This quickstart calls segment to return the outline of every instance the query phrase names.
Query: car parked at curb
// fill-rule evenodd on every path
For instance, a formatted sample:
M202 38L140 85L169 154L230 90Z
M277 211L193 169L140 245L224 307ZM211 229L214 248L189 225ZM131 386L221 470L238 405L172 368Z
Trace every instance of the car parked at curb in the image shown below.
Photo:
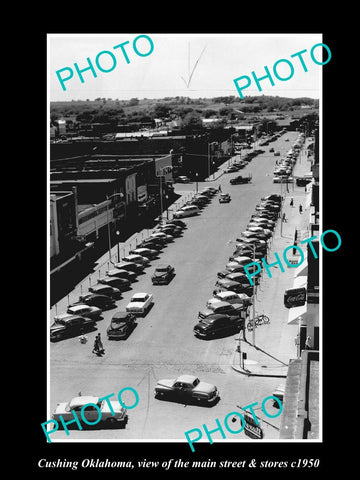
M111 401L109 399L103 400L96 396L81 395L71 399L69 402L58 403L52 416L52 419L58 422L59 426L61 426L63 421L69 423L74 420L74 417L79 416L81 411L81 417L85 418L88 425L94 425L99 417L99 410L101 413L101 422L108 423L113 425L118 423L121 428L125 428L128 421L128 417L127 410L120 405L119 402Z
M190 205L182 207L179 211L174 212L173 217L176 219L182 218L184 217L195 216L199 214L200 212L199 208L195 205L190 206Z
M90 293L85 295L79 296L79 299L77 303L76 303L72 305L80 304L84 304L97 307L103 310L105 310L111 308L115 305L115 303L114 299L113 299L107 295L95 294Z
M202 320L195 325L193 329L195 336L199 338L214 338L226 334L239 332L244 320L237 318L233 318L228 315L222 314L213 314Z
M226 302L232 304L241 304L247 306L252 304L251 298L244 293L237 293L230 291L223 291L214 293L212 298L207 301L206 306L207 308L211 308L215 304L219 302Z
M132 271L115 268L110 270L106 271L106 276L109 277L114 277L122 279L128 280L131 282L135 281L137 277L137 274Z
M140 247L132 250L130 250L129 254L131 254L140 255L149 259L150 260L152 260L158 257L159 253L156 249L144 248Z
M66 312L69 314L74 315L80 316L97 320L101 317L102 313L101 309L95 306L91 306L84 304L76 304L78 305L73 305L68 307Z
M242 317L241 313L245 308L243 304L230 304L226 302L219 301L205 308L198 313L198 318L206 318L210 315L215 313L219 313L230 315L231 317L240 318Z
M54 319L54 321L50 327L50 340L54 342L67 338L77 336L96 329L96 320L90 318L84 317L77 315L68 315L61 318Z
M132 296L129 302L126 307L126 311L132 313L137 316L144 316L150 309L153 305L153 298L152 294L147 293L137 293Z
M137 263L121 261L115 264L115 268L122 270L125 270L134 272L137 274L142 273L144 270L145 266Z
M131 262L142 265L142 266L146 267L150 265L150 260L146 257L142 256L138 254L129 254L121 259L121 261L128 262L132 263Z
M136 318L134 314L129 312L123 311L118 311L112 316L110 324L106 331L108 339L112 339L115 340L127 338L136 325Z
M157 382L154 392L155 398L166 398L187 403L192 402L210 404L215 403L220 397L219 392L216 386L202 381L197 377L193 375L181 375L174 379L162 379Z
M121 291L117 288L113 287L109 285L99 284L97 284L88 288L89 292L96 294L105 295L110 296L113 300L117 300L121 298Z
M98 282L99 284L108 285L115 288L119 289L121 291L125 291L131 288L131 283L129 279L121 278L119 278L115 276L105 276L100 278L99 277Z

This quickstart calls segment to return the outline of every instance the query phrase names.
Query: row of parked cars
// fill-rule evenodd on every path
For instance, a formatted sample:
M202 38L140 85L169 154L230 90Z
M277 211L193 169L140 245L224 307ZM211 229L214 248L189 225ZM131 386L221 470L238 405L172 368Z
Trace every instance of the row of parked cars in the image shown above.
M270 239L274 231L279 214L282 200L281 195L272 194L262 198L251 217L246 230L240 234L236 241L236 247L224 270L218 272L213 297L207 302L206 309L200 311L198 315L198 322L193 329L196 337L203 338L213 338L220 335L236 332L243 328L252 302L253 290L244 267L255 260L266 257ZM256 267L248 267L250 272ZM254 282L259 283L259 276Z
M238 171L246 167L247 164L255 157L260 154L265 152L265 150L259 149L255 149L250 152L247 153L244 158L236 161L231 165L225 169L225 173L233 173Z
M293 183L294 179L292 175L293 169L295 164L304 140L304 135L300 134L298 138L284 158L281 159L276 165L273 172L273 183Z
M50 328L50 340L57 341L64 338L73 337L96 329L96 322L102 318L102 311L116 307L116 302L122 298L122 292L132 288L132 283L136 280L138 275L145 273L145 269L150 266L152 260L158 258L163 248L168 244L181 236L186 226L185 222L176 217L161 225L146 239L139 244L109 270L97 280L97 284L90 286L87 293L79 297L78 301L68 306L66 311L54 317L54 321ZM115 339L126 338L136 326L136 317L145 315L152 307L154 303L153 294L144 292L138 292L133 295L124 311L116 311L107 330L108 339ZM175 275L175 269L172 265L160 264L155 269L151 277L153 285L161 285L169 283ZM198 211L206 205L217 191L212 187L204 190L192 200L200 203L195 205Z

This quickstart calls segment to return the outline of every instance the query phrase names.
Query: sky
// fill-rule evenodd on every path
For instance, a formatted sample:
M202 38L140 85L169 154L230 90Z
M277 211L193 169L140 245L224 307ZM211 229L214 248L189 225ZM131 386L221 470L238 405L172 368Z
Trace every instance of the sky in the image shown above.
M241 76L248 76L251 80L250 86L242 91L245 96L262 95L320 98L321 92L322 66L317 64L311 59L310 51L313 46L322 42L322 33L306 34L162 34L142 32L121 34L49 34L47 38L48 101L93 100L98 97L125 100L132 98L157 98L181 96L187 96L191 98L205 98L230 95L239 96L233 80ZM288 80L280 81L274 74L274 63L281 59L285 59L293 65L293 76ZM275 84L271 85L268 79L261 81L262 91L259 91L251 72L259 78L266 74L265 65L269 69ZM290 67L286 61L278 63L277 72L281 78L289 77ZM81 70L88 66L88 56L97 74L96 79L90 70L82 72L84 83L80 81L75 65ZM326 59L327 52L318 46L314 51L315 58L320 62L322 58ZM302 57L308 71L304 71L299 58L290 56L304 50ZM56 71L62 70L60 78L72 77L62 82L67 90L63 90ZM96 57L101 68L109 72L101 71L96 64ZM128 64L121 48L125 50L129 62ZM130 42L122 47L113 48L125 42ZM142 56L135 53L134 46ZM241 80L240 85L244 84L246 80ZM142 35L150 37L150 41Z

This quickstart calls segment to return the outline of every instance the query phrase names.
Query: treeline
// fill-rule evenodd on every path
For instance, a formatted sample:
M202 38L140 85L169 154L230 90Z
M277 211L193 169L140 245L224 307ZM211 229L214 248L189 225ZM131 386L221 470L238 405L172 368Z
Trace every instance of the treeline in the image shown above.
M78 122L93 123L125 123L130 121L151 122L156 118L163 119L183 119L190 114L207 118L218 117L233 119L241 114L278 111L282 112L296 110L303 106L318 108L319 101L307 97L291 98L265 95L246 97L242 100L237 96L224 96L220 97L191 99L187 97L165 97L161 99L143 99L133 98L129 100L123 100L107 98L98 98L94 100L75 100L67 102L50 102L50 118L53 122L59 118L73 116Z

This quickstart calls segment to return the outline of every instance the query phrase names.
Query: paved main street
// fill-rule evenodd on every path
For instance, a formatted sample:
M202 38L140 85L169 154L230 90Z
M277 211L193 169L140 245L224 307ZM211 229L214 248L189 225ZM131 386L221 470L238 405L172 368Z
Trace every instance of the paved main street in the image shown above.
M257 156L240 172L224 175L213 181L199 183L199 191L204 186L221 184L222 191L231 193L232 201L228 204L219 204L217 195L199 216L185 219L188 227L180 238L169 244L145 271L117 303L117 309L123 309L134 292L151 292L154 297L154 306L146 316L138 319L136 328L125 341L108 341L106 335L106 330L116 309L105 311L96 331L87 334L89 342L81 345L77 337L50 344L50 396L49 409L51 414L57 403L67 401L78 394L103 396L117 392L125 387L132 387L139 393L139 405L129 411L129 423L125 429L95 427L81 431L72 428L68 437L62 430L51 435L52 440L158 440L185 440L184 432L204 424L211 430L216 427L215 418L221 421L229 412L238 411L237 405L244 406L261 400L272 394L274 387L286 380L267 376L248 377L236 371L232 367L238 335L206 341L193 336L193 327L197 320L198 312L212 295L217 272L223 269L234 249L234 240L246 227L251 215L262 196L272 193L280 193L280 184L272 184L272 172L276 160L280 158L269 152L271 146L285 155L298 136L298 132L288 132L270 145L263 148L266 152ZM157 379L172 378L184 373L195 374L202 380L215 384L220 391L221 401L210 408L157 400L152 396ZM176 268L176 276L168 286L152 286L151 274L158 263L170 263ZM268 295L262 303L259 312L284 310L283 304L274 303L279 299ZM106 353L102 358L92 354L93 341L97 332L101 333ZM252 173L252 184L230 186L230 177ZM272 328L276 328L281 338L282 330L290 327L281 323L277 327L273 312L270 325L261 326L263 335ZM186 185L176 184L176 192L183 195L195 190L195 183ZM266 439L277 438L277 430L263 424ZM226 431L227 438L242 441L250 440L244 433L233 435ZM269 419L258 408L257 413L275 426L280 426L280 417ZM60 314L67 303L65 298L57 307ZM275 415L277 411L268 401L267 409ZM260 286L263 291L273 279L268 279ZM221 439L218 431L212 438Z

